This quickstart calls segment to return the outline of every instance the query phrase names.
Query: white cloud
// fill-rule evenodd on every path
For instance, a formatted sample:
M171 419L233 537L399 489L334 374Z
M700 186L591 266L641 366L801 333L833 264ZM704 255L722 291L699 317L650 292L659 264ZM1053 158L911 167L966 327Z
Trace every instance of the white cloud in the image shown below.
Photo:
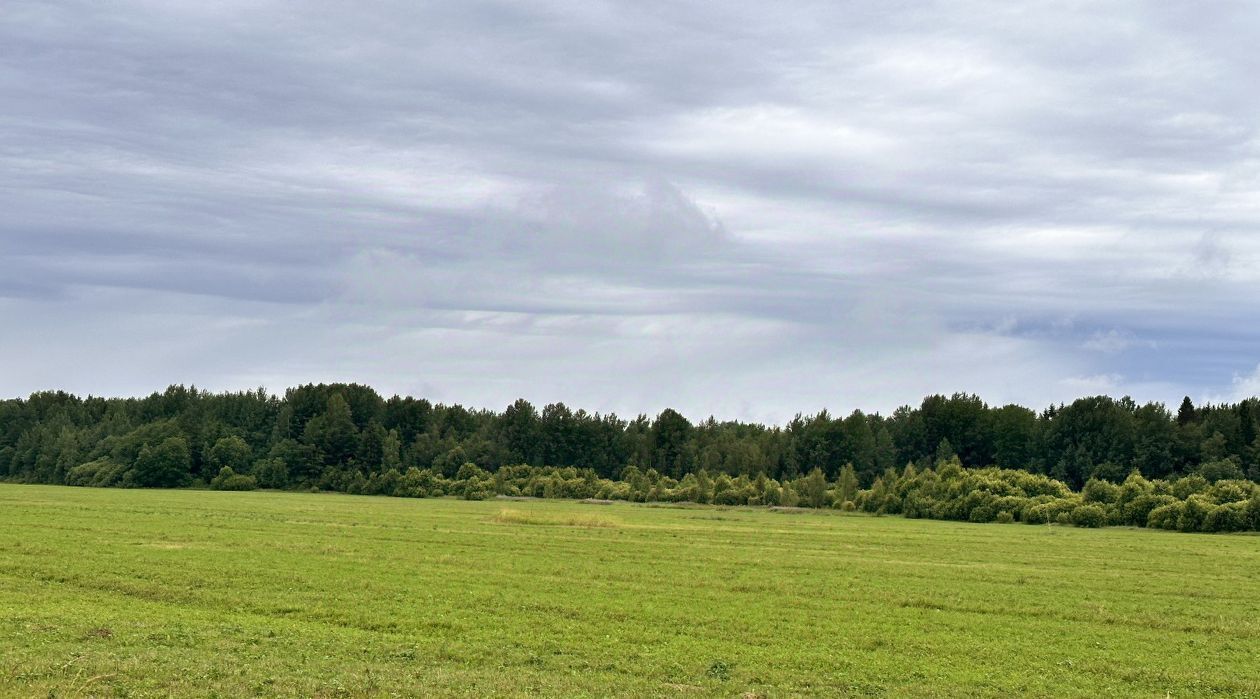
M1096 332L1083 342L1081 346L1088 350L1109 354L1116 354L1143 344L1132 332L1113 329L1104 332L1100 331Z
M1123 385L1124 377L1117 373L1085 376L1079 376L1064 379L1059 383L1075 396L1080 396L1104 394L1113 394Z
M1236 402L1248 398L1260 396L1260 363L1254 369L1245 374L1234 374L1231 381L1231 389L1227 395L1223 397L1208 398L1208 402Z

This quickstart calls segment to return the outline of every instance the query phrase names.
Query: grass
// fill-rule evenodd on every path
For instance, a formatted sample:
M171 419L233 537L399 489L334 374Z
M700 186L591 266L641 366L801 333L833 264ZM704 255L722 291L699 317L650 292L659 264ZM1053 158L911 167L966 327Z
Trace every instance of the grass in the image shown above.
M587 527L618 527L618 523L610 518L576 514L550 514L534 511L505 508L500 510L492 519L496 522L505 524L547 525L554 526Z
M598 509L569 501L475 502L256 492L138 491L0 485L0 694L12 696L747 696L1260 696L1260 537L1196 535L1142 530L970 524L822 512L789 517L763 510L612 505Z

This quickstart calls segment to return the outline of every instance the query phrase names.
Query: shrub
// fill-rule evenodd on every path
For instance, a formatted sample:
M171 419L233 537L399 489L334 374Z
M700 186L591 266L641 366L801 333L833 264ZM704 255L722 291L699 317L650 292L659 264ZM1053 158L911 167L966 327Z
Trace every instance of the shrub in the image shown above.
M996 522L1006 524L1011 523L1015 520L1013 515L1010 511L1004 510L998 513L995 520Z
M773 506L782 504L782 489L777 485L772 482L766 488L762 498L762 503L768 506Z
M1028 507L1025 516L1024 521L1031 524L1039 524L1055 522L1062 523L1070 523L1070 513L1077 505L1077 501L1064 499L1055 499Z
M1151 512L1159 507L1178 502L1172 495L1159 495L1151 493L1136 496L1130 501L1120 506L1121 519L1123 523L1138 526L1148 526Z
M1244 531L1250 528L1248 508L1248 502L1232 502L1217 506L1208 513L1202 525L1202 530L1206 532L1233 532Z
M1128 503L1142 495L1150 494L1154 491L1152 483L1143 477L1138 470L1133 470L1120 486L1118 494L1117 502L1124 504Z
M984 523L993 521L996 517L998 511L997 498L988 492L974 491L963 498L967 506L967 519L972 522Z
M109 487L119 485L127 469L124 465L116 463L107 458L102 458L72 468L66 475L66 484L78 486L103 487Z
M226 466L222 468L217 476L211 480L210 487L215 490L234 491L245 491L254 490L258 487L254 476L237 474L231 467Z
M1017 496L1005 496L997 499L995 504L999 512L999 514L1004 511L1010 514L1014 520L1018 520L1022 519L1023 514L1032 502L1029 498Z
M1084 502L1089 503L1111 503L1116 501L1120 494L1120 487L1110 482L1096 478L1091 478L1085 485L1081 492Z
M275 458L266 458L254 462L253 473L260 487L278 489L286 487L289 483L288 470L287 466L283 459Z
M456 480L464 481L474 479L489 478L491 474L473 463L469 462L465 462L459 467L455 477Z
M1201 475L1193 474L1179 479L1172 484L1172 494L1180 500L1185 500L1192 495L1203 491L1207 489L1209 485L1208 481Z
M1151 528L1156 528L1170 530L1177 530L1180 519L1184 503L1179 501L1175 501L1168 504L1155 507L1148 515L1147 526Z
M370 475L366 484L363 489L363 494L376 495L393 495L401 479L401 474L395 469L389 469L382 472L374 472Z
M1071 514L1071 520L1073 524L1079 527L1097 528L1105 525L1107 518L1107 511L1101 506L1094 504L1085 504L1075 508Z
M1232 502L1242 502L1248 500L1256 489L1255 485L1248 481L1242 480L1219 480L1203 493L1219 505Z
M1177 527L1181 532L1194 532L1201 531L1208 514L1216 505L1205 496L1197 494L1191 496L1184 501Z
M906 495L903 502L903 516L914 519L920 518L931 517L934 503L929 497L918 492L911 492ZM837 501L835 506L840 509L852 509L853 504L851 500L842 502Z

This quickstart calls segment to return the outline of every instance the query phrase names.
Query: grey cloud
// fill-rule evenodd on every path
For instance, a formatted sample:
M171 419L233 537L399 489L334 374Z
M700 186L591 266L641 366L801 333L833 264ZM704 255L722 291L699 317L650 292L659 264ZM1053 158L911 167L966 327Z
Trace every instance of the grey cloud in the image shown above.
M1094 386L1159 399L1227 392L1252 369L1259 226L1260 140L1254 121L1259 14L1254 5L1078 4L798 2L787 5L583 2L509 3L101 3L13 1L0 15L0 310L8 324L38 329L20 342L0 343L0 359L22 374L0 388L15 393L54 383L73 352L55 344L106 325L127 329L136 342L106 341L99 373L65 373L68 388L143 392L172 380L222 386L343 378L492 406L516 393L631 413L674 402L688 411L777 418L824 405L886 409L934 390L977 390L1038 405Z

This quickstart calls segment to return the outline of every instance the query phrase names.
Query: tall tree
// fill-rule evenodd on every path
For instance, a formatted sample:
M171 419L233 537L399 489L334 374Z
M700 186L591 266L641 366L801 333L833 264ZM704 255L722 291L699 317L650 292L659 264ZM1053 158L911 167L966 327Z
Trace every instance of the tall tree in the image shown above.
M1189 396L1185 396L1179 407L1176 419L1178 425L1185 426L1197 421L1197 415L1196 410Z
M327 400L325 412L313 418L308 422L304 431L303 441L319 449L328 465L345 465L355 455L358 444L358 432L353 419L349 405L340 393L333 393Z
M681 478L683 474L689 470L688 445L692 431L692 425L684 416L671 409L666 409L658 415L651 428L651 436L653 448L653 466L674 478Z

